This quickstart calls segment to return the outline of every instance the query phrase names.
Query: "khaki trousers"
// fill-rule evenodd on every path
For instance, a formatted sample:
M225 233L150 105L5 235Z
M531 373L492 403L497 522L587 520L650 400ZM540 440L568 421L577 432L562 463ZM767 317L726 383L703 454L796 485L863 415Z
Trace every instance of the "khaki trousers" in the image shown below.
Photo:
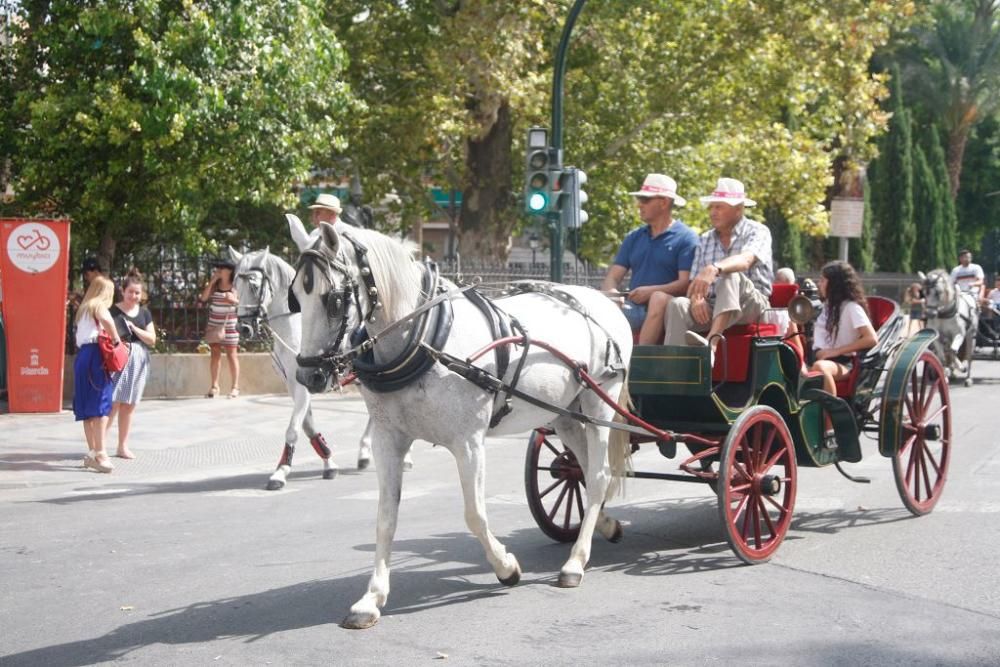
M729 312L732 318L727 326L756 322L769 306L769 298L758 291L751 280L744 273L728 273L720 277L715 284L715 295L712 319ZM676 297L669 302L665 318L665 345L686 345L685 336L686 331L708 332L711 327L711 322L702 325L695 323L691 315L691 301L686 297Z

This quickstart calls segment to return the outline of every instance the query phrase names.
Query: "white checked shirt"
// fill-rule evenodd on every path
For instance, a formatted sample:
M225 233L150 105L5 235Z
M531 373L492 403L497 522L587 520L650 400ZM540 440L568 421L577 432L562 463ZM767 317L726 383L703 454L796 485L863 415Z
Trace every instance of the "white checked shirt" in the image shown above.
M752 252L757 259L745 274L751 279L758 291L767 296L771 295L773 281L772 238L769 228L758 222L743 217L733 230L730 247L727 251L722 245L718 232L713 228L701 234L691 270L691 276L695 277L700 270L729 256ZM714 283L709 293L714 296Z

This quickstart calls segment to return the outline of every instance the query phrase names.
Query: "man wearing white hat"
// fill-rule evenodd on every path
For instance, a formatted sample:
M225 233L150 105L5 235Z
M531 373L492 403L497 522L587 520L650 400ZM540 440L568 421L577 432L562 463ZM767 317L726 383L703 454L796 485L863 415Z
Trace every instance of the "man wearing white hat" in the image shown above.
M747 218L743 209L756 205L754 201L746 196L744 185L736 179L720 178L713 194L699 198L709 209L712 228L701 235L692 266L692 280L685 297L674 298L667 307L666 345L710 345L713 362L716 347L723 331L732 325L756 321L768 307L773 280L771 232L765 225ZM707 339L697 333L708 331Z
M667 303L674 295L683 295L687 289L691 267L697 242L697 233L672 216L674 206L683 207L687 201L678 194L675 181L668 176L656 173L647 175L640 190L628 193L636 198L640 217L645 225L634 230L626 236L602 284L602 291L616 290L627 273L631 271L630 290L622 308L633 330L639 331L639 343L659 343L663 334L663 321Z
M311 231L307 232L298 217L293 215L287 215L290 232L294 242L302 250L311 246L319 236L321 222L327 222L332 225L336 224L338 217L342 211L341 203L338 197L330 194L323 193L318 195L314 203L309 206L311 214L311 221L314 227Z

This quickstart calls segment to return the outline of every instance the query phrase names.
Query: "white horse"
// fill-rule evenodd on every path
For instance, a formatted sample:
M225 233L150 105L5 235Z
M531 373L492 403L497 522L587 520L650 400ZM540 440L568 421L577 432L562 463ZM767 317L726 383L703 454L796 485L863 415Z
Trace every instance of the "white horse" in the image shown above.
M578 537L558 577L560 587L579 586L590 556L594 529L613 542L622 537L621 523L603 514L603 506L626 467L630 451L627 434L608 427L616 412L627 404L625 374L632 348L631 328L617 306L592 288L532 283L533 290L496 300L499 311L474 304L474 293L437 279L432 266L413 261L413 247L369 230L335 228L323 222L319 242L300 256L292 291L304 317L300 378L312 391L322 391L346 364L375 376L379 382L362 381L361 391L369 409L379 484L375 563L366 594L352 606L342 625L361 629L376 624L389 593L389 562L401 494L403 454L416 437L447 448L456 458L464 499L466 524L482 545L499 582L514 586L522 573L518 562L492 534L486 520L484 439L489 435L517 434L544 425L552 425L578 458L586 476L587 499ZM497 344L488 319L506 312L518 323L506 344ZM510 352L508 370L499 373L506 385L495 384L502 351ZM604 399L585 382L593 377L608 398ZM545 402L542 408L524 398Z
M321 433L316 430L312 415L310 394L295 378L301 333L301 316L288 309L288 289L294 274L292 267L280 257L270 254L268 249L242 254L230 247L229 254L235 264L234 283L239 298L238 315L242 336L258 334L263 328L272 339L271 356L275 370L284 381L294 404L291 417L286 431L284 448L275 472L268 478L267 490L280 490L286 485L300 429L304 431L313 448L323 461L323 479L334 479L339 469L331 458L331 451ZM359 448L359 468L367 467L370 456L370 436L367 427Z
M963 373L965 386L972 386L971 367L976 333L978 329L979 308L975 297L957 288L952 281L948 272L942 269L937 269L927 274L917 273L924 286L926 326L936 330L939 335L933 345L936 353L952 379Z

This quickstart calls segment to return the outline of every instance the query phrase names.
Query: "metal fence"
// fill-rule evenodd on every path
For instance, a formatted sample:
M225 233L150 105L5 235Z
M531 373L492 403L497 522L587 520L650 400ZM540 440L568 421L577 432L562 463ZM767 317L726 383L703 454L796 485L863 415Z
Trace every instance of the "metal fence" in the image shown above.
M123 276L132 265L137 266L146 276L149 308L158 331L157 352L192 352L200 346L207 321L208 309L196 301L209 278L212 258L208 256L193 256L167 249L158 249L142 256L125 258L115 266L114 276ZM478 278L487 294L518 280L530 279L549 280L549 265L542 263L500 263L441 261L439 265L442 275L453 280L466 281ZM899 301L908 285L916 279L912 275L876 273L862 276L867 292ZM580 262L565 264L563 268L564 283L599 287L605 275L606 269ZM261 341L241 341L241 349L251 351L267 349ZM71 319L67 339L67 352L74 352ZM801 275L816 279L818 274L809 272ZM284 257L294 264L295 257Z

